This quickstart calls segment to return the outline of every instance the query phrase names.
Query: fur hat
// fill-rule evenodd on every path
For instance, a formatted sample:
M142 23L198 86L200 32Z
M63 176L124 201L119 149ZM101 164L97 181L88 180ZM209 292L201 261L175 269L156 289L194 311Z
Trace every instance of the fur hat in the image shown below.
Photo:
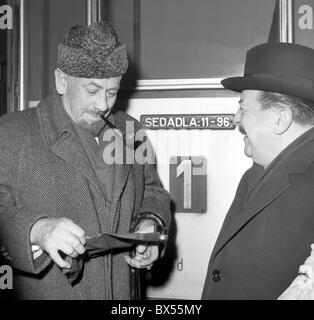
M98 79L116 77L123 74L127 71L128 64L127 53L125 45L119 42L117 34L111 25L108 22L100 21L88 26L78 25L71 27L69 31L66 35L64 42L58 45L57 62L57 67L70 76L84 78L93 78Z

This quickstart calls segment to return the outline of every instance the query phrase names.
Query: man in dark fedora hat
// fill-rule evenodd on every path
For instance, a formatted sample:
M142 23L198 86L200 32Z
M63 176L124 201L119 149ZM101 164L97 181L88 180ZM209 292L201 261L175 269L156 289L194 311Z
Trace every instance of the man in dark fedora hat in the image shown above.
M73 26L58 47L57 68L55 72L56 92L37 107L20 112L6 115L0 119L0 235L1 253L14 270L14 288L17 298L24 299L131 299L136 288L131 286L131 268L150 268L159 256L159 239L147 240L148 234L157 236L156 227L163 233L170 227L170 206L169 195L162 187L153 163L145 161L125 161L125 148L135 148L131 140L132 134L128 128L134 129L133 138L141 127L135 119L121 111L113 112L122 76L127 71L128 63L126 48L119 40L114 28L108 22L98 22L88 26ZM112 143L111 139L123 148L105 150ZM117 235L129 237L124 241L117 239ZM140 237L134 237L134 231L141 233Z
M240 182L233 202L228 212L211 255L202 295L202 299L277 299L295 278L299 267L309 255L311 245L314 241L314 128L314 50L300 45L287 43L268 43L254 47L247 52L244 76L228 78L222 81L223 86L234 91L241 92L240 106L234 118L235 123L244 137L244 153L253 159L253 166L245 172Z

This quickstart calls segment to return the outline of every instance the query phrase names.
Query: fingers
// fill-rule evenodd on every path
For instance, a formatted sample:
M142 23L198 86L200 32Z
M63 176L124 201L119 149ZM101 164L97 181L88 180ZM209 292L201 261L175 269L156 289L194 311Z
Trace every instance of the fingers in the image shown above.
M132 258L128 256L125 257L126 262L132 267L141 269L144 268L150 268L154 262L158 259L159 247L157 246L137 246L135 256ZM145 247L145 251L139 250L137 249L142 249L142 247Z
M57 228L51 233L50 238L57 242L60 246L61 250L65 249L66 250L65 254L69 252L69 248L68 250L67 247L71 247L71 250L73 250L77 252L77 254L81 254L84 253L85 249L84 245L82 243L82 237L81 239L79 238L70 231L66 229L61 229Z
M142 233L147 233L154 232L156 226L154 222L150 220L144 220L138 227L138 228L137 232Z
M68 229L72 234L78 238L83 246L86 244L86 240L85 231L76 224L71 220L67 220L68 225Z
M158 259L159 249L159 247L155 245L156 246L142 245L137 245L134 257L125 256L126 261L131 267L136 268L142 269L143 268L151 268L152 264ZM137 232L140 233L145 233L154 232L155 230L155 222L151 220L143 220L139 226Z
M54 241L57 248L64 252L66 254L74 258L76 258L79 254L83 254L85 252L85 248L83 244L81 243L86 243L86 240L84 236L80 238L76 235L72 233L72 229L70 228L62 228L62 226L59 228L55 228L53 232L51 233L50 238ZM49 242L47 240L46 246L49 246Z
M78 257L79 254L77 250L76 250L71 246L64 242L60 242L59 246L58 244L59 250L60 250L65 254L70 257L74 258Z
M147 249L147 245L138 245L136 248L136 252L139 254L144 254Z
M65 234L63 239L60 239L60 244L62 243L66 246L70 247L71 252L67 253L68 252L64 252L72 257L75 257L80 254L82 254L85 252L85 248L83 244L82 245L82 240L71 233L67 234ZM86 244L86 239L85 242Z
M86 238L84 230L77 225L71 220L66 218L52 218L52 219L46 218L38 221L40 222L36 225L34 238L37 239L38 245L49 254L56 264L63 268L70 268L71 264L63 259L62 258L59 253L58 250L62 251L64 254L72 258L75 258L79 255L84 253L85 251Z
M63 231L68 232L75 237L71 239L78 239L83 247L86 243L86 240L85 231L71 220L69 219L63 218L59 223L59 224L56 229L65 230Z
M71 268L72 263L72 258L77 258L78 254L72 247L63 242L53 241L55 240L51 240L47 243L46 248L46 250L52 259L59 267L64 268ZM63 257L61 256L59 251L61 251L67 256Z
M71 268L71 264L63 259L61 257L59 253L57 248L51 248L53 249L49 249L48 253L52 259L60 268L64 268L67 269Z

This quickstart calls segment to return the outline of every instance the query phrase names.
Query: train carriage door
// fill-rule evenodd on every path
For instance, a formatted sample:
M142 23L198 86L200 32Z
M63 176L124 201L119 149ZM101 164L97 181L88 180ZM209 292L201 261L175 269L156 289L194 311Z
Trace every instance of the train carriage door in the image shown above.
M122 31L121 16L128 11L121 9L127 4L122 0L107 1L109 10L107 15L125 36L125 42L130 41L136 70L133 85L123 87L119 102L120 109L125 109L142 123L156 152L157 168L163 184L170 193L174 220L165 257L145 274L147 287L146 297L150 299L166 298L173 299L200 299L209 258L225 216L232 201L241 176L253 163L243 154L243 139L232 123L232 119L238 107L239 95L225 90L220 83L222 78L234 75L242 75L246 52L249 47L268 41L288 41L288 2L272 0L264 1L241 0L237 1L223 0L206 1L158 0L134 1L132 12L134 17L130 29ZM126 35L131 31L131 38Z

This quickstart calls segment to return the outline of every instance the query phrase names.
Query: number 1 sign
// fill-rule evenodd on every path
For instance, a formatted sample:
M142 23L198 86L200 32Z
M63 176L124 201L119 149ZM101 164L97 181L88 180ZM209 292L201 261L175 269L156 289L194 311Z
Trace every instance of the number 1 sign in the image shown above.
M175 212L189 212L202 213L206 212L207 188L207 166L206 159L202 157L183 156L179 157L171 157L170 162L170 195L175 204Z

